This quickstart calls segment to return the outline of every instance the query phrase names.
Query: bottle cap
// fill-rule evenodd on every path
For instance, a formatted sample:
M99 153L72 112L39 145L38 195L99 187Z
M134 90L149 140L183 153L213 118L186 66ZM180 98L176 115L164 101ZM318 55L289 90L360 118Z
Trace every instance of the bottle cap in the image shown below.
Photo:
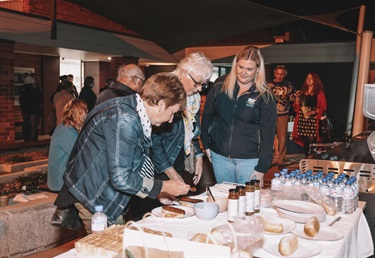
M95 211L98 212L102 212L103 210L103 206L101 205L96 205L95 207Z

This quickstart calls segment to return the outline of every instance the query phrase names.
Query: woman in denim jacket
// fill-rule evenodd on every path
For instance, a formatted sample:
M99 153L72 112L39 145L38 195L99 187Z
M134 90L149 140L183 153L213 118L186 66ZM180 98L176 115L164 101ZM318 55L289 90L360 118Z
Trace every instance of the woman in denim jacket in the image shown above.
M165 193L174 196L186 194L189 190L189 186L177 180L161 181L153 178L154 169L149 157L149 152L151 145L151 125L159 126L164 122L172 122L175 113L186 105L186 94L181 83L175 75L168 73L161 73L153 76L146 82L139 94L111 99L95 107L88 116L71 154L64 176L64 185L55 203L59 207L64 207L74 203L85 226L87 232L91 233L91 217L95 210L95 205L103 205L103 212L107 215L109 225L113 224L127 207L129 200L132 195L155 198L161 193Z

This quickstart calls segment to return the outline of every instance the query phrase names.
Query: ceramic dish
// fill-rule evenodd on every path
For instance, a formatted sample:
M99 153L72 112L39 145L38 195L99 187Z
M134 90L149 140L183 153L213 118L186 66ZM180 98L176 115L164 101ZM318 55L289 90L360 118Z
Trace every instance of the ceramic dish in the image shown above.
M273 255L280 257L293 257L306 258L311 257L317 255L321 252L321 250L320 246L314 243L306 241L307 240L303 241L302 239L298 239L299 241L298 247L296 251L290 256L283 256L278 250L278 245L281 239L282 238L276 238L278 239L267 240L264 242L263 247L264 250Z
M173 218L163 217L162 214L162 207L156 207L150 212L156 216L165 218L166 219L184 219L182 218ZM181 206L179 206L175 207L180 209L185 210L185 217L183 218L186 218L190 217L194 215L194 210L192 208Z
M331 227L321 227L318 234L314 237L310 237L305 234L303 227L297 227L296 229L292 231L293 234L299 237L310 240L323 241L335 241L343 238L345 236L339 231Z

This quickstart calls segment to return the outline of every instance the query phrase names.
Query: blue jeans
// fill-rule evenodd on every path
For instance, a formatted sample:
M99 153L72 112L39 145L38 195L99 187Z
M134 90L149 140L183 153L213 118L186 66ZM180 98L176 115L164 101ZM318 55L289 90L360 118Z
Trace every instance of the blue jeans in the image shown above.
M211 158L214 172L217 183L221 183L225 181L230 182L244 184L249 181L250 177L254 171L255 166L258 164L258 158L252 159L246 159L228 158L224 156L220 155L216 153L211 150Z

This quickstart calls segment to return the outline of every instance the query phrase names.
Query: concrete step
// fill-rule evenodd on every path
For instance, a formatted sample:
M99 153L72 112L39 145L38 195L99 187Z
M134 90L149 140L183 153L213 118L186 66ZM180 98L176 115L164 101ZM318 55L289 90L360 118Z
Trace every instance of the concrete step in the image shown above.
M16 172L23 171L28 168L32 167L36 167L36 166L48 164L48 159L44 159L42 160L33 161L14 164L1 164L0 167L0 172L6 172L11 173Z

